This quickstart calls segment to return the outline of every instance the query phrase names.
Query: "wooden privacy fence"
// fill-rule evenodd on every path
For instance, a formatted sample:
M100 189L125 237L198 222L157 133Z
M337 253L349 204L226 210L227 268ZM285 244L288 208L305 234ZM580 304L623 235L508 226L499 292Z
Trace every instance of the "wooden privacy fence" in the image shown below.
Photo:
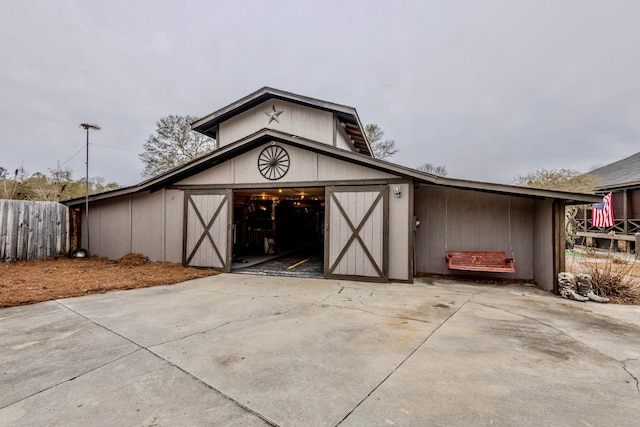
M20 260L35 260L49 258L55 258L68 252L68 207L56 202L27 201L17 200L0 200L0 261L4 262Z

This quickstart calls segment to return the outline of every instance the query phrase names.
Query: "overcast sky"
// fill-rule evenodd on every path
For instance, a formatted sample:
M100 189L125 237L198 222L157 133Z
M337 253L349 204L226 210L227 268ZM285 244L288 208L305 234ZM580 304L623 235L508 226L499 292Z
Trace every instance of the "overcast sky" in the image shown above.
M90 135L90 175L127 186L141 181L142 165L138 158L145 140L154 132L157 119L168 114L205 116L265 86L355 107L363 123L377 123L401 150L391 161L414 168L426 162L446 167L450 177L509 184L515 176L541 169L573 168L584 172L640 151L640 1L536 0L308 1L304 0L250 1L16 0L2 2L0 9L0 165L11 171L22 165L29 173L49 171L60 163L72 169L76 178L84 177L85 159L83 122L98 123L103 129Z

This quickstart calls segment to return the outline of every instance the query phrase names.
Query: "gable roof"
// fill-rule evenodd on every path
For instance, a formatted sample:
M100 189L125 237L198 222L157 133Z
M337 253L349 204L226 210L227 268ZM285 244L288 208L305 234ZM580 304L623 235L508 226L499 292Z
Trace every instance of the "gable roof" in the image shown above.
M191 129L216 139L219 124L270 99L278 99L331 112L336 116L358 152L372 157L370 146L355 108L329 102L284 91L268 87L263 87L257 91L192 123Z
M267 142L275 141L306 149L310 151L348 162L395 175L401 178L412 180L419 184L432 185L494 193L522 197L541 199L548 198L562 200L570 204L601 202L601 196L596 196L578 193L546 190L526 187L470 181L437 176L358 153L348 151L324 144L271 129L265 128L253 134L198 158L157 176L132 186L89 196L90 201L106 200L112 198L147 191L154 192L172 185L179 181L208 169L233 158ZM78 206L84 203L85 197L62 202L70 206ZM269 187L270 183L265 183L265 187ZM282 185L280 182L273 185Z
M597 175L600 177L600 181L598 185L599 189L605 189L619 187L619 186L636 185L640 184L640 152L633 155L593 170L589 174Z

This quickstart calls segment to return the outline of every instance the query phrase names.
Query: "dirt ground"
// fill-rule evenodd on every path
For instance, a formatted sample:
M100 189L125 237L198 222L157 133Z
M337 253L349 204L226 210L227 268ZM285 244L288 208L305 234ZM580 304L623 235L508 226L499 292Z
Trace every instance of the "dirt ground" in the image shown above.
M63 258L54 260L26 261L11 263L0 263L0 307L23 305L60 298L72 297L117 290L131 289L162 285L169 285L192 279L215 275L217 271L202 269L186 268L179 264L160 262L151 262L145 255L129 254L115 261L104 258L75 259Z
M9 263L0 263L0 307L18 306L55 299L79 296L116 290L133 289L161 285L169 285L192 279L219 274L213 270L186 268L178 264L162 262L151 262L147 257L137 254L129 254L115 261L104 258L75 259L63 258L52 260L32 261ZM613 303L628 304L640 304L640 263L633 261L617 262L612 266L615 270L622 268L626 276L630 278L632 283L628 289L608 295ZM568 254L567 261L567 269L575 274L582 272L588 272L589 266L593 266L596 260L584 255Z

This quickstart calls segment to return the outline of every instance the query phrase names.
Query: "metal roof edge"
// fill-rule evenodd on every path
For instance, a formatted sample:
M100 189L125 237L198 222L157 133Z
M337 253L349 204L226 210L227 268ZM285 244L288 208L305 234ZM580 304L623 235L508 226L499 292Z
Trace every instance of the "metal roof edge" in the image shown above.
M100 193L92 194L89 195L88 198L90 202L94 201L107 199L135 193L139 191L141 184L136 184L134 185L120 188ZM85 204L86 196L76 198L66 200L59 202L71 207L80 205Z
M225 161L252 148L256 144L266 139L275 139L281 142L301 147L336 158L379 170L388 173L411 179L424 184L520 196L525 197L559 199L571 204L592 203L601 201L601 196L560 191L533 188L466 180L456 179L434 175L355 152L348 151L315 141L267 128L263 128L255 133L233 143L227 145L164 173L135 185L89 196L90 201L102 200L149 190L154 191L200 172L208 167L213 167L221 161ZM61 202L69 206L79 205L85 201L84 197Z
M219 122L226 120L229 116L236 115L232 113L237 110L239 113L251 107L252 103L262 98L277 98L320 108L357 117L357 113L355 108L293 93L265 86L246 96L191 123L191 129L203 133Z
M557 190L551 190L494 183L466 180L455 179L444 177L438 177L438 184L444 186L482 191L519 196L539 198L549 198L561 200L573 204L592 203L601 201L601 196L582 193L569 192Z
M243 145L247 139L257 139L256 135L264 133L264 129L254 134L247 137L232 144L227 145L165 172L161 174L143 181L137 184L130 186L97 194L89 195L89 201L94 201L107 199L149 190L169 180L179 174L183 174L189 170L198 166L225 152L235 148L239 145ZM79 205L85 202L85 197L83 197L60 202L70 206Z
M274 130L267 130L269 134L282 138L296 144L300 143L313 144L317 151L322 151L335 157L339 157L394 174L399 175L429 184L506 194L529 197L558 199L573 203L591 203L601 201L601 196L579 193L523 187L510 185L448 178L430 174L414 169L371 157L358 153L343 150L310 140L285 134Z
M633 181L625 183L620 183L598 187L594 190L604 192L616 190L630 189L633 188L640 187L640 181Z

